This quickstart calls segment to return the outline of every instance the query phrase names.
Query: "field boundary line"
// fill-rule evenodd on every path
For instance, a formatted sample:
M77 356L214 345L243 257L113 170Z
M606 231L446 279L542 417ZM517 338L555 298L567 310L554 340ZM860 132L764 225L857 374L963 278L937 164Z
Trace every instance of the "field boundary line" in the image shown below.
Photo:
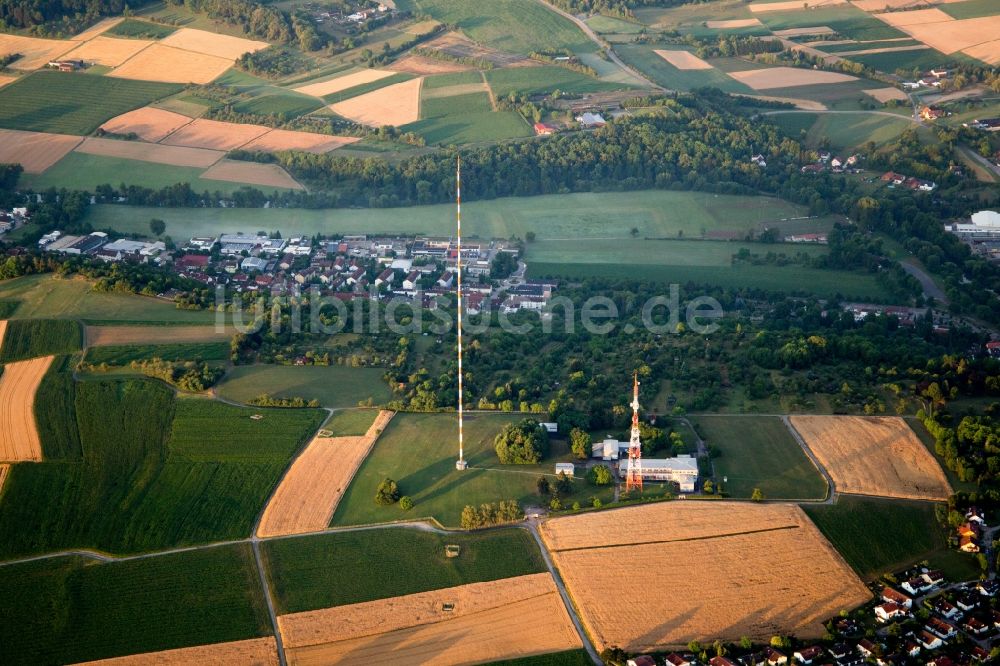
M162 143L165 141L171 136L177 132L191 124L196 118L189 118L189 121L176 128L161 138L156 142L157 144L168 145ZM185 115L184 113L179 115Z
M490 85L485 75L485 70L480 70L480 75L482 79L490 100L493 112L497 112L498 108L496 99L495 94Z
M555 553L562 553L579 551L598 550L638 546L713 540L734 537L790 530L801 529L801 525L786 525L782 526L741 532L708 535L699 537L688 537L676 539L655 540L623 543L573 547L560 549L551 549Z
M836 486L830 473L820 462L805 440L791 422L789 415L782 415L781 419L787 429L817 470L823 477L827 484L827 494L823 501L819 503L832 505L836 503L838 492Z
M269 614L275 640L277 656L280 666L286 666L287 662L284 650L283 642L275 610L270 586L260 553L260 542L257 540L251 540L251 546L263 593Z

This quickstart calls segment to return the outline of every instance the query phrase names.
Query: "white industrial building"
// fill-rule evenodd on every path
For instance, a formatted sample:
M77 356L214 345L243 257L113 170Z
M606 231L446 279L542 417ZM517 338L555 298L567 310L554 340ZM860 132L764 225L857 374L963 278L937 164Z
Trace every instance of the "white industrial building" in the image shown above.
M642 458L640 466L641 474L644 481L670 481L678 484L680 492L694 492L698 475L697 459L689 455L681 455L674 458L660 459L654 459ZM619 475L626 475L628 460L619 460Z
M1000 238L1000 213L986 210L972 214L970 223L957 223L944 225L945 230L964 238L977 239L995 239Z

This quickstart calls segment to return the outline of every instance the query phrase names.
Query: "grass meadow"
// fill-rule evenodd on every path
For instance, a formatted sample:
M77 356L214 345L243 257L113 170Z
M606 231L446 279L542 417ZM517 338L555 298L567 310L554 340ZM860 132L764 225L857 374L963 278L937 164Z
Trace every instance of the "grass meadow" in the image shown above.
M779 30L819 26L828 26L846 38L861 41L871 41L909 37L906 34L888 25L864 11L846 3L834 6L813 8L808 11L796 10L765 12L757 15L760 21L772 30Z
M428 144L435 145L463 144L526 137L531 136L533 131L519 113L511 111L497 112L485 111L431 117L401 127L402 131L412 131L423 137ZM434 102L440 102L457 98L445 98Z
M802 112L775 114L768 116L769 121L773 122L797 139L801 131L806 131L805 144L811 146L818 146L823 139L828 139L830 146L834 149L844 149L859 148L869 141L881 144L891 141L908 128L914 125L909 117L903 116L896 118L884 115L848 114L823 114Z
M92 76L52 71L38 71L0 89L0 128L81 135L87 135L111 118L182 90L181 85L140 81L117 78Z
M402 72L398 72L388 77L354 86L341 91L329 94L321 98L328 104L333 104L399 83L415 78L413 74Z
M301 397L307 400L318 399L323 406L336 408L353 407L371 398L374 404L382 404L392 396L382 376L384 370L377 368L353 368L339 365L317 366L252 365L234 367L217 387L218 394L223 398L237 402L246 403L265 392L275 397Z
M386 529L337 533L268 541L261 547L274 592L277 612L283 614L357 603L474 583L544 572L546 568L540 552L529 532L516 528L475 533L442 534L402 527ZM447 558L444 551L446 544L456 544L462 547L458 558Z
M0 364L51 355L72 353L81 349L83 341L83 332L79 322L71 320L39 319L19 319L8 322L0 349Z
M173 27L134 19L127 19L107 30L104 34L108 36L141 39L161 39L168 36L177 30Z
M113 366L126 366L134 361L155 358L171 361L201 360L206 361L227 361L230 357L230 346L228 342L207 342L203 343L187 343L144 345L120 345L88 348L85 361L95 365L105 364Z
M827 492L827 486L823 478L794 439L780 418L769 416L698 416L696 421L704 440L722 453L719 457L713 459L716 480L720 483L725 476L724 490L730 497L749 498L758 487L768 499L824 499Z
M513 92L528 94L550 93L556 90L577 94L627 89L627 85L605 82L586 75L561 67L548 65L537 67L522 67L493 69L484 72L487 82L497 97L506 96Z
M804 510L845 559L863 578L870 579L926 559L930 561L931 566L942 570L950 580L963 580L978 577L980 569L972 556L948 548L946 531L937 524L934 503L864 498L841 495L835 505L803 505Z
M364 435L373 423L378 414L378 410L364 409L346 409L337 411L324 423L323 429L330 431L333 436L357 436Z
M314 111L322 107L323 103L315 98L288 91L288 93L270 93L237 102L233 107L236 112L243 113L269 115L277 115L287 118L297 117Z
M653 47L642 45L620 45L615 49L623 61L650 77L658 84L673 89L687 90L708 86L716 87L726 92L740 94L753 94L754 90L730 77L724 72L716 68L711 69L683 70L672 65L655 52ZM662 48L669 50L686 50L680 47L667 45Z
M0 567L0 594L4 600L0 636L5 664L72 663L175 648L260 637L272 634L265 604L250 545L242 544L130 561L98 564L80 557L66 557Z

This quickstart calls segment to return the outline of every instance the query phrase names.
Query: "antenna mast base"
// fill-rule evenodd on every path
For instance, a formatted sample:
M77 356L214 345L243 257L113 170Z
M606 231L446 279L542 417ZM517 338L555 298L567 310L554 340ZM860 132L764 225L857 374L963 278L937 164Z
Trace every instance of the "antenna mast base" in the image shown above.
M468 464L466 460L462 459L463 460L457 460L455 464L456 470L462 471L467 469Z

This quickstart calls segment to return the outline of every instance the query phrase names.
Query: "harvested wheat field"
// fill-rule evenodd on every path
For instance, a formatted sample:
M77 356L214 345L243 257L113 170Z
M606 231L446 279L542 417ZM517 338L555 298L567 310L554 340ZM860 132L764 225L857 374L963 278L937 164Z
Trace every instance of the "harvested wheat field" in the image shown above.
M0 57L16 53L21 56L7 66L12 69L25 71L37 69L46 65L49 61L57 58L80 45L77 41L34 38L8 34L0 34Z
M787 38L794 37L812 35L817 35L832 34L836 31L827 26L817 26L815 27L807 27L795 28L773 31L774 35Z
M687 51L679 50L664 50L658 49L653 51L670 64L681 70L694 70L713 69L712 65L691 53Z
M838 492L923 500L946 500L953 492L940 466L903 419L895 417L808 416L792 416L789 421L830 475Z
M823 103L813 100L762 95L740 95L743 97L762 100L789 103L795 105L797 109L820 111L827 110L828 107Z
M232 66L232 60L183 50L166 46L160 41L144 49L108 74L114 77L173 83L187 83L204 84L212 81L220 76Z
M258 528L258 536L265 537L305 533L322 530L328 527L339 502L361 464L394 414L390 411L381 411L364 436L316 437L291 465L265 509Z
M375 127L390 125L395 126L404 125L419 120L421 79L418 78L396 84L331 105L329 108L337 114L356 122Z
M207 168L217 162L226 154L220 151L156 144L137 141L129 141L91 137L86 139L76 148L76 152L178 166Z
M219 329L214 326L206 325L174 326L132 326L128 325L114 326L89 326L85 326L85 339L87 347L136 344L137 345L205 342L229 339L234 330L230 327Z
M289 663L299 665L349 662L379 665L434 663L439 666L481 663L580 648L581 644L550 574L540 573L531 575L473 584L321 610L280 616L278 622ZM443 604L453 604L453 610L443 611Z
M1000 40L995 40L973 46L962 50L963 54L980 60L990 65L1000 65Z
M598 650L614 644L634 652L660 650L694 641L736 640L743 636L765 641L772 636L793 634L803 639L820 638L825 630L821 623L841 610L853 608L870 598L868 589L796 505L721 502L675 501L547 520L541 527L541 534ZM643 598L638 602L622 592L627 570L642 579ZM697 590L699 594L686 594L682 590Z
M940 9L936 8L932 8L901 12L891 12L880 14L874 14L875 17L894 27L954 21L955 19Z
M905 101L909 98L904 92L898 89L890 87L887 88L871 89L863 91L868 95L880 102L885 103L891 100Z
M771 68L728 72L729 76L747 85L756 90L762 90L820 84L831 84L857 80L856 77L844 74L819 70L811 70L788 67L773 67Z
M23 461L40 461L42 457L41 445L37 431L34 409L35 394L54 357L50 356L6 364L3 373L0 377L0 461L14 462Z
M335 136L308 132L274 129L244 145L242 149L250 151L275 152L287 150L291 150L321 154L326 153L349 144L359 141L360 137Z
M116 67L155 42L150 40L128 39L120 39L98 36L63 56L67 59L78 59L88 63L93 63L112 67Z
M168 666L183 666L189 664L208 664L218 666L226 664L240 664L256 666L275 665L279 663L275 639L271 637L251 639L132 655L82 663L80 666Z
M478 93L489 93L490 89L485 82L477 82L479 83L459 84L437 88L427 89L422 92L422 97L424 100Z
M763 24L758 20L760 19L753 18L749 19L719 20L710 20L706 22L706 27L712 29L732 29L737 28L761 26Z
M0 129L0 163L20 163L27 173L41 173L57 162L81 143L83 137L67 135Z
M2 494L4 483L9 473L11 465L6 463L4 464L0 464L0 496Z
M124 17L114 17L102 19L89 28L71 38L74 41L80 41L82 42L90 40L102 34L111 28L124 21Z
M374 69L365 69L324 81L310 84L292 89L297 92L318 97L322 97L354 87L383 79L393 75L394 71Z
M420 75L430 75L444 73L450 73L474 69L473 66L421 56L409 54L387 66L387 68L395 72L405 72Z
M259 125L243 124L203 119L199 118L184 126L162 141L167 145L185 146L227 151L234 150L272 130L268 127Z
M0 74L0 87L1 87L16 80L19 77L8 75L4 75Z
M967 49L974 49L991 40L995 42L1000 34L1000 16L986 17L902 26L898 28L931 47L947 54ZM916 13L914 12L896 12L900 13Z
M891 47L887 47L839 52L838 55L844 57L849 56L864 55L893 52L929 50L929 46L921 44L917 45Z
M7 320L0 320L0 349L2 349L3 341L5 334L7 326Z
M847 0L806 0L805 2L801 0L790 0L783 2L774 2L770 3L758 2L753 3L748 6L752 13L756 13L776 11L786 11L810 9L833 6L847 3Z
M107 132L126 135L132 132L144 141L156 143L179 128L191 122L192 118L181 114L153 107L143 107L118 116L104 123L100 128Z
M914 7L925 7L929 4L934 4L934 0L851 0L851 4L864 11L871 12L876 12L894 9L904 9Z
M274 187L290 189L306 189L296 181L283 169L279 165L229 160L222 160L201 174L200 178L218 180L270 187Z
M258 51L270 46L267 42L257 41L189 28L181 28L161 40L160 43L179 49L226 59L232 62L245 53Z

